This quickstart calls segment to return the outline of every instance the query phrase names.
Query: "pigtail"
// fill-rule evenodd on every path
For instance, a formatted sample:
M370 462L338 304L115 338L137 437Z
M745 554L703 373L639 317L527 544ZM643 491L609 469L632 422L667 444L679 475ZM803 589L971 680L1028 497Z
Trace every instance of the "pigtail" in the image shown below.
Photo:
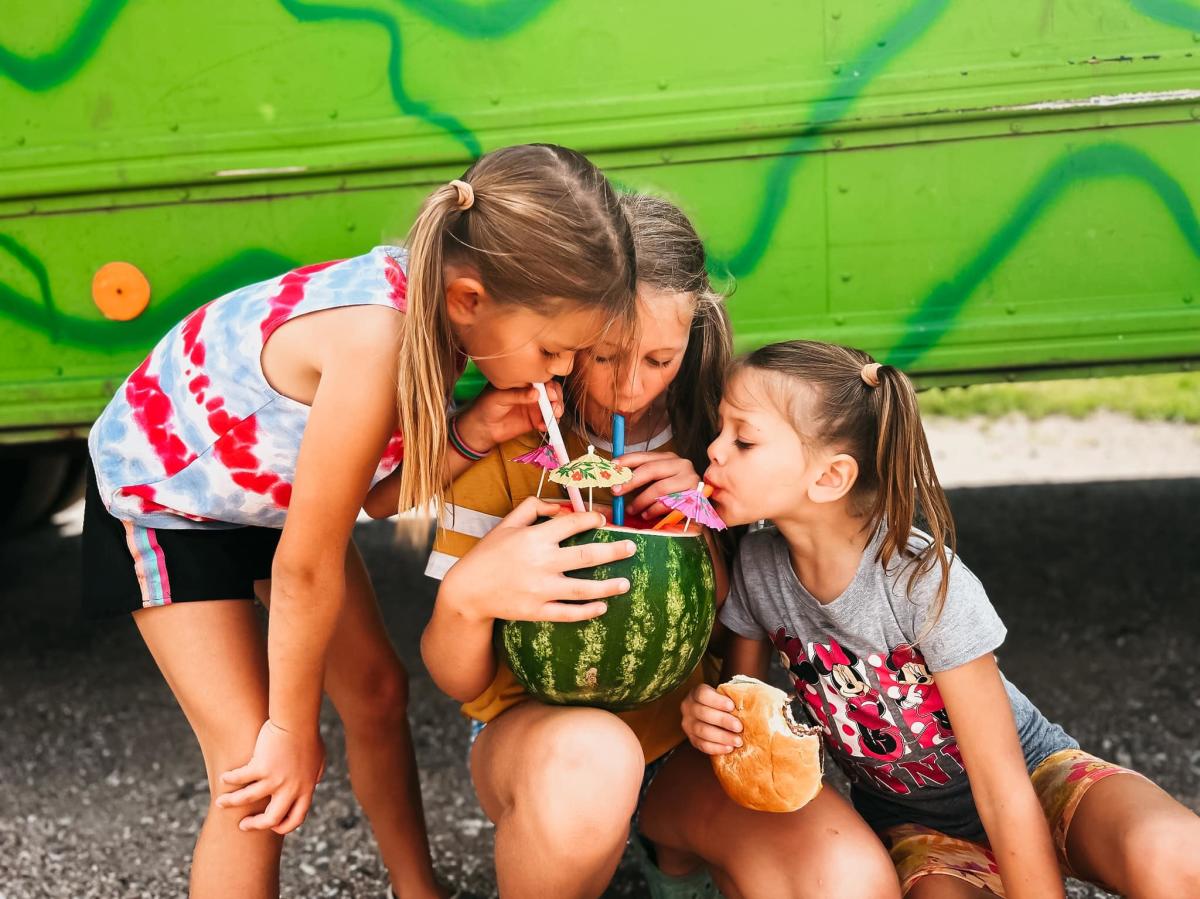
M877 485L871 521L886 521L887 530L880 552L880 560L886 566L894 559L903 559L911 569L908 581L909 595L915 581L937 568L940 575L938 591L931 605L926 624L917 642L924 638L936 623L944 607L949 586L950 558L956 550L956 532L948 501L938 479L921 420L916 394L910 381L902 372L890 366L880 366L877 371L878 387L866 387L876 395L870 399L878 405L878 435L874 457ZM909 536L919 517L929 532L932 541L915 553L909 549Z
M447 474L445 450L449 433L445 407L448 377L452 377L454 350L452 332L444 298L444 246L451 221L463 214L458 207L456 189L448 184L428 196L406 240L408 251L406 320L399 346L397 403L400 429L404 436L404 460L401 472L399 507L403 511L432 502L440 506Z

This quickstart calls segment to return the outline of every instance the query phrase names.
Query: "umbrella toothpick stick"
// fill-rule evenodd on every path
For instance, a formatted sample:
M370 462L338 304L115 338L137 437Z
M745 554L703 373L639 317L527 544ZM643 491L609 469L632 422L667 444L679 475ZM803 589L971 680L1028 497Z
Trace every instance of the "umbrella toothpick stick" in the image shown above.
M569 460L565 445L546 392L545 383L534 383L533 386L538 394L538 405L543 418L552 447L559 458L560 464L566 464ZM578 489L568 486L567 491L574 511L579 512L585 511L581 495Z

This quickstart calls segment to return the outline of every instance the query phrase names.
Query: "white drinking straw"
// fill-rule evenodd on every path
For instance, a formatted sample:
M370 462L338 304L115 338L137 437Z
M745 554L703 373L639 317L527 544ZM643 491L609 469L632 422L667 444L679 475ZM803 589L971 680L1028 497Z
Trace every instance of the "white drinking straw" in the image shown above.
M546 427L550 443L559 459L560 465L566 465L570 460L561 433L548 397L544 383L534 383L533 386L538 394L538 405ZM567 492L574 510L583 513L585 509L581 494L578 488L567 486Z

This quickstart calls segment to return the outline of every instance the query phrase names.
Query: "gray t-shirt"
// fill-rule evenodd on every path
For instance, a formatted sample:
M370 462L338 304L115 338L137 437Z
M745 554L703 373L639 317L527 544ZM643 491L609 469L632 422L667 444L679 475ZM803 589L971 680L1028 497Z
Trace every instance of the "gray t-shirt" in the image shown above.
M909 568L894 559L887 571L876 556L885 531L882 526L864 552L856 574L842 595L823 605L803 587L792 567L786 542L774 527L755 532L743 539L735 562L730 592L719 618L733 632L750 639L769 639L789 672L809 721L823 729L828 752L852 781L852 798L858 811L877 831L900 823L916 823L974 841L985 838L947 712L930 673L949 670L996 650L1007 632L978 580L956 556L951 561L948 592L941 617L916 646L941 579L939 568L915 580L908 596ZM1005 680L1027 767L1031 771L1050 754L1079 745L1057 725L1048 721L1019 690ZM909 545L915 551L928 544L929 536L914 530Z

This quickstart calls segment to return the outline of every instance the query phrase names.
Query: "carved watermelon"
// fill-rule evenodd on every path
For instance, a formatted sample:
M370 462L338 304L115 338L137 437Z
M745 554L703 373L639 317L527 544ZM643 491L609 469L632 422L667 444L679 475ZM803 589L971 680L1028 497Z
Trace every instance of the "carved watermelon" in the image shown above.
M570 573L574 576L598 579L628 577L630 592L609 599L606 613L587 622L503 622L499 635L500 651L517 678L531 694L546 703L593 706L616 711L632 709L649 703L673 690L689 676L702 657L711 633L715 612L715 580L708 546L694 525L686 535L679 530L656 531L611 525L570 537L563 545L631 540L639 547L633 557L613 563Z

